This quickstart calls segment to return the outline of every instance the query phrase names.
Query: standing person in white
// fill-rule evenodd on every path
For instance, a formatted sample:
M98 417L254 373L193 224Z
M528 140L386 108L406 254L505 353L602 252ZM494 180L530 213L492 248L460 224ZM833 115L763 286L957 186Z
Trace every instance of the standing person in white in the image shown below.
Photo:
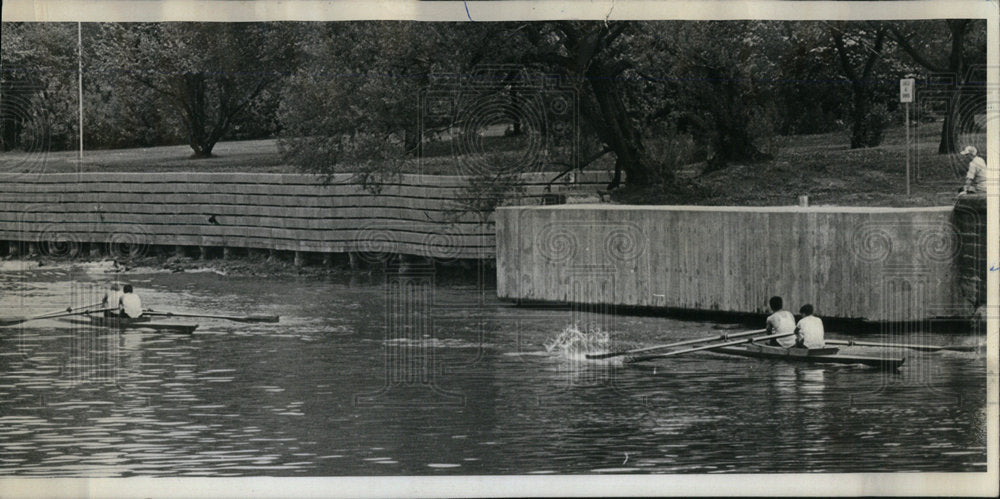
M799 321L796 326L795 333L796 345L811 349L816 348L823 348L825 344L824 337L824 327L821 319L813 315L814 309L811 304L805 304L800 309L800 313L803 317Z
M141 299L133 291L133 287L130 285L125 285L123 289L124 293L121 297L119 303L119 307L122 313L130 318L139 318L142 314L142 306Z
M774 312L766 320L766 335L783 334L787 334L787 336L770 340L771 345L788 348L794 346L796 341L793 333L795 332L795 319L793 314L783 309L783 299L777 295L769 299L770 309Z
M978 150L973 146L967 146L959 153L970 160L965 183L963 188L959 194L965 194L973 193L986 194L985 182L986 182L985 176L986 164L985 160L978 156Z

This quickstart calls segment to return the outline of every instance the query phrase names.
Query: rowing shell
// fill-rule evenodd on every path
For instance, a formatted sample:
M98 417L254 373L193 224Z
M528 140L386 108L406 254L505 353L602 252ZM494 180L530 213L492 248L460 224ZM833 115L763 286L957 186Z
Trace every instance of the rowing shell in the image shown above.
M819 363L852 364L859 364L890 371L898 370L903 363L905 359L901 358L890 358L844 355L839 355L837 348L808 349L802 348L787 348L754 344L742 346L735 346L721 347L708 350L714 352L749 357L780 359L789 361Z
M84 319L68 320L75 324L88 325L88 326L122 330L129 329L149 329L164 332L169 332L183 334L191 334L197 329L198 325L192 324L154 323L147 317L141 317L137 319L111 318L91 315Z

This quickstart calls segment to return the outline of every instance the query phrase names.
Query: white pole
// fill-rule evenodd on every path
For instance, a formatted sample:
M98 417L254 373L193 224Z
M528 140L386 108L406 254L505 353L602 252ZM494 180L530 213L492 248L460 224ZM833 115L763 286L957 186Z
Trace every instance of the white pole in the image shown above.
M908 102L904 104L905 108L906 145L906 194L909 198L911 192L910 187L910 129L909 108L910 104Z
M82 163L83 157L83 149L84 145L83 130L83 103L82 80L82 23L78 21L78 100L79 108L78 112L79 118L78 128L79 134L79 143L78 160Z

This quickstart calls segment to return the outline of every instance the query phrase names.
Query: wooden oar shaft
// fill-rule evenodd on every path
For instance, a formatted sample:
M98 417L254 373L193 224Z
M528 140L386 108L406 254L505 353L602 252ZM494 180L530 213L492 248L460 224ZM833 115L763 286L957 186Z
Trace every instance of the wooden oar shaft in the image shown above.
M712 341L727 340L731 338L743 337L764 332L764 329L731 334L722 334L710 337L700 338L688 340L667 344L616 352L597 354L587 354L585 358L592 359L602 359L651 351L669 348Z
M796 334L793 332L791 333L775 334L752 338L748 338L720 343L708 345L673 351L664 353L633 358L628 359L628 362L636 362L673 356L722 347L731 346L758 341L762 341L790 336Z
M826 339L824 343L849 346L861 346L887 348L904 348L925 351L938 351L942 350L963 351L973 351L978 347L974 345L950 345L946 346L911 344L900 344L873 342L846 340L838 340Z
M152 316L175 317L202 318L207 318L220 319L241 322L270 322L275 323L279 322L279 316L273 316L262 315L254 316L229 316L202 314L163 312L148 310L143 313Z
M68 313L84 312L88 309L102 305L102 303L98 303L89 305L73 308L72 307L56 311L29 317L33 320L36 319L41 319L58 316Z
M0 318L0 326L6 326L15 325L32 320L36 320L56 318L94 313L101 313L112 310L117 310L117 308L107 308L103 309L74 311L58 313L52 313L36 316L28 317Z

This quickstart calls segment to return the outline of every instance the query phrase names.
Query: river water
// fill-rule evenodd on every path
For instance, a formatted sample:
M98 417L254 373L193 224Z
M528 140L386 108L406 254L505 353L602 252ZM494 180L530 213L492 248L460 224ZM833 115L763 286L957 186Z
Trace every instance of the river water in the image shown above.
M518 308L496 300L494 289L466 280L443 281L429 274L259 278L188 272L131 274L119 278L135 284L147 308L207 314L279 314L280 324L247 324L215 319L167 320L200 325L193 336L145 330L104 331L54 318L0 329L0 476L292 476L594 473L981 471L986 470L986 353L896 351L907 360L898 375L857 366L806 365L697 352L641 365L583 360L580 350L553 343L574 323L610 330L614 348L641 347L720 333L731 325L659 317L611 316L566 308ZM102 284L113 276L93 266L21 267L5 261L0 278L2 316L38 314L99 299ZM985 339L959 335L929 325L905 337L908 343L977 343ZM850 353L879 356L879 350L850 347ZM849 338L833 330L829 338Z

